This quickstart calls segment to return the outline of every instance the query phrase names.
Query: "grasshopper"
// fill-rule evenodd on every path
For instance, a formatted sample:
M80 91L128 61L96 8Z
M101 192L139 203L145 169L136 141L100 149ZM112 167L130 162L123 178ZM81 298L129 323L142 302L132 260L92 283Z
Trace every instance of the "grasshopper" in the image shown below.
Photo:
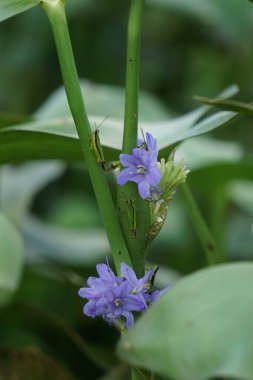
M91 147L93 150L95 154L97 161L103 170L103 171L107 173L113 170L119 166L119 164L118 162L114 163L111 163L109 167L106 167L106 162L104 156L102 147L100 141L99 132L99 128L104 121L109 117L107 115L102 122L97 126L96 126L94 131L92 132L91 143Z

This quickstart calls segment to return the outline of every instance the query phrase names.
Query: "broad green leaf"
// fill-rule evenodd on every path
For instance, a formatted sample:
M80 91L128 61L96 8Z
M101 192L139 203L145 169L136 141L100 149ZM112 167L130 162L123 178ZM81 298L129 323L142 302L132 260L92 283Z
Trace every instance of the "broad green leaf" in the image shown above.
M219 377L252 380L253 366L252 356L253 348L253 332L252 328L253 308L253 263L239 263L222 265L199 271L182 279L155 304L136 324L131 330L124 335L118 348L119 355L130 363L159 373L175 380L201 380Z
M64 108L58 106L54 99L53 103L49 102L49 105L37 114L41 119L29 123L10 126L0 130L0 163L9 162L13 162L28 159L51 158L81 159L82 156L77 134L73 122L72 118L68 117L49 120L43 119L47 113L62 113L64 116ZM141 125L144 131L148 131L156 137L159 148L166 151L171 145L195 136L203 134L228 123L236 119L236 113L230 112L219 112L199 122L197 121L209 110L209 106L203 106L187 114L174 119L154 122L142 121ZM94 126L102 122L104 123L100 128L101 143L105 148L105 157L109 160L116 159L121 148L123 132L123 120L110 117L104 121L104 116L90 116L90 122ZM232 96L237 90L236 86L231 86L220 95L224 97ZM67 109L65 116L70 112ZM97 107L99 110L99 103Z
M22 271L23 265L23 248L21 238L19 234L9 221L8 221L4 215L0 213L0 305L6 302L11 297L18 287Z
M233 100L210 99L204 97L196 96L195 95L195 99L203 103L220 108L223 110L232 111L243 114L248 116L252 116L253 114L253 104L251 103L244 103L239 101Z
M28 210L37 192L43 188L49 183L60 176L64 169L64 165L59 162L40 162L36 163L32 163L21 165L18 167L6 166L2 168L1 175L1 183L0 202L2 205L2 210L13 222L20 222L25 214Z
M83 157L78 139L68 137L64 134L56 134L53 130L52 133L41 130L20 130L14 128L10 130L4 129L0 130L0 163L9 163L22 162L27 160L54 159L77 160L81 160ZM74 125L70 129L74 131Z
M105 232L101 229L97 228L81 230L79 231L69 230L65 228L61 229L46 224L35 218L29 217L31 218L27 218L23 226L23 231L25 242L26 251L31 261L42 259L46 259L70 265L84 265L95 264L105 257L109 251L109 247Z
M81 89L85 103L85 106L89 115L100 116L102 117L101 121L103 121L104 117L108 116L108 119L113 118L123 120L124 116L125 88L121 87L99 84L82 79L80 82ZM39 119L47 120L61 118L71 117L71 116L64 87L61 87L53 92L49 98L45 102L37 111L34 116ZM153 95L147 92L143 91L140 93L139 110L139 117L140 121L150 121L163 120L169 117L169 113L166 107ZM104 129L102 125L100 129Z
M198 137L186 141L182 143L179 147L176 152L176 160L180 160L183 159L187 166L191 170L195 170L200 168L204 168L211 165L223 163L233 163L238 161L243 158L243 150L239 143L234 142L217 140L209 137Z
M252 6L246 1L216 0L211 1L207 0L149 0L148 3L155 7L162 7L169 10L171 9L198 19L202 23L204 23L211 27L216 29L225 36L236 41L240 41L241 36L248 37L248 29L251 24L251 19L253 12ZM228 13L230 17L227 17Z
M5 127L11 125L28 122L28 121L32 120L32 118L26 115L20 114L15 114L3 112L0 112L0 128L3 127Z
M196 184L199 190L200 188L202 192L211 193L217 187L221 187L227 184L227 183L236 179L241 180L248 180L253 181L253 159L249 158L241 158L243 159L227 162L222 162L210 163L203 167L199 166L194 169L189 177L189 181Z
M75 380L71 375L64 367L48 356L42 353L38 348L31 347L29 348L0 348L0 361L1 373L3 373L5 379L11 379L42 380L48 379L49 380Z
M0 3L0 21L2 21L20 13L21 13L39 4L40 4L40 0L1 0Z
M49 158L62 158L75 160L82 158L80 146L78 142L78 138L74 124L71 119L58 119L50 121L36 121L26 124L2 128L0 135L0 162L17 162L21 160ZM177 119L153 123L142 122L142 127L144 131L148 131L156 137L160 150L166 150L172 145L193 137L209 132L216 128L223 126L233 121L237 118L236 114L232 112L219 112L208 117L199 123L194 123L201 115L202 111L198 108L196 111ZM108 160L116 159L117 155L121 148L123 132L123 125L121 120L112 119L104 121L100 134L101 143L108 151L105 150L105 155ZM91 117L90 120L97 124L104 119Z

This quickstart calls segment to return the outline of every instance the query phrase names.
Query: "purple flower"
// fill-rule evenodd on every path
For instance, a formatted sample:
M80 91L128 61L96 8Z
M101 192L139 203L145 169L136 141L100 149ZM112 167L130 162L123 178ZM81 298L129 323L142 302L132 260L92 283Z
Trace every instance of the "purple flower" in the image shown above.
M132 312L135 311L144 311L147 307L144 299L138 296L131 293L130 285L126 280L122 284L108 292L103 306L106 311L103 315L104 319L109 322L110 325L112 325L114 320L119 320L121 316L125 316L126 320L125 324L128 329L134 324L134 318Z
M100 315L110 324L124 316L126 320L126 326L128 329L132 325L134 320L132 312L135 311L142 311L146 309L146 303L143 297L131 293L131 286L128 282L117 276L116 277L108 264L99 264L96 266L99 277L89 277L87 283L89 287L80 289L78 293L82 298L88 299L88 301L84 307L84 314L93 318Z
M144 199L148 198L150 195L150 187L155 186L160 182L161 178L161 174L157 166L157 162L158 150L156 142L152 135L147 132L146 135L146 141L142 140L138 140L138 148L133 148L132 155L128 154L122 154L119 156L121 164L126 168L120 172L117 177L117 183L122 186L127 182L130 181L137 183L140 196Z
M173 285L169 284L164 287L164 288L160 290L158 289L154 290L150 288L146 288L143 293L144 298L147 303L147 304L151 304L155 302L169 290L172 286Z
M122 320L124 316L125 325L128 329L132 326L134 322L133 312L137 311L140 312L147 310L147 304L153 303L157 299L167 290L167 287L161 291L157 290L153 291L151 284L151 280L154 275L155 271L152 269L140 279L137 278L134 272L129 266L122 262L120 266L122 277L115 276L108 264L99 264L96 266L99 277L89 277L88 282L87 280L88 287L82 288L78 292L81 297L88 300L84 307L84 314L93 318L97 316L102 316L111 326L116 321Z
M138 148L143 148L151 152L152 151L156 152L156 156L158 153L158 149L156 141L152 135L148 132L146 134L146 140L139 138L138 137L137 144Z
M154 274L154 270L152 269L147 273L146 273L144 277L140 279L137 278L135 273L132 268L131 268L123 262L122 262L120 267L121 271L121 273L124 279L127 280L131 288L131 292L134 294L142 294L142 292L148 284L149 280L152 276Z
M161 297L166 291L172 287L171 283L167 285L161 290L157 289L154 290L151 281L152 277L155 276L155 270L153 269L146 273L143 278L139 279L138 280L132 268L122 262L121 265L121 273L126 280L127 280L131 287L131 292L134 294L139 294L139 296L143 296L144 300L149 304L153 303Z

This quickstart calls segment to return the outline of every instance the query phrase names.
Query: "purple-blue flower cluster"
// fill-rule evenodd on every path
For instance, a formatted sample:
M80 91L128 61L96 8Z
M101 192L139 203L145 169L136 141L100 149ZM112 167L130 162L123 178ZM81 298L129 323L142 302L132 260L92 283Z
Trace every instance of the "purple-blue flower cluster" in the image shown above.
M81 288L78 292L79 296L88 300L84 307L84 314L93 318L97 316L102 316L111 326L116 321L123 321L128 329L133 325L134 321L133 312L141 312L146 310L148 305L158 299L171 286L169 285L161 290L157 290L153 291L151 281L155 271L152 268L143 278L138 279L133 271L129 266L122 262L120 266L122 278L115 275L108 264L98 264L96 267L99 277L89 277L87 283L88 287Z
M157 166L158 147L156 141L152 135L147 132L146 135L146 142L142 139L138 139L138 147L132 150L132 155L128 154L120 154L119 158L121 163L125 168L118 174L117 179L117 183L122 186L127 182L130 181L137 183L139 193L141 198L145 199L152 196L153 187L157 186L161 179L161 174Z

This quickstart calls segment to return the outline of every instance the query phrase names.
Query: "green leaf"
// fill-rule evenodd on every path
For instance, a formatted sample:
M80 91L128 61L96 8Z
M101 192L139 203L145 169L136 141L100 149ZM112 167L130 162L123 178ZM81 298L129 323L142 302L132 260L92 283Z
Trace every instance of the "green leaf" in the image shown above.
M108 240L103 229L96 228L77 231L57 228L46 224L35 218L30 217L26 219L23 228L24 237L26 244L26 251L30 258L34 260L35 259L44 258L70 265L87 265L94 264L105 257L109 250Z
M4 215L0 213L0 305L8 301L13 294L16 290L19 284L23 266L23 250L21 238L19 234L9 221L8 221Z
M179 160L183 159L187 166L191 171L201 168L205 168L211 165L223 163L234 163L238 161L243 158L243 149L239 143L221 140L217 140L209 137L201 137L203 136L191 139L184 142L179 146L176 152L176 159Z
M20 223L24 215L28 210L37 192L44 188L49 183L60 176L64 169L64 164L57 162L38 162L36 163L32 163L21 165L18 167L7 166L2 168L1 177L1 185L0 202L2 205L2 210L14 223Z
M9 163L22 162L26 160L45 159L81 160L83 157L78 139L69 137L64 134L56 134L54 130L55 124L52 128L51 133L46 131L46 128L39 129L37 124L35 123L28 127L34 127L34 129L17 128L17 130L14 128L9 129L2 128L0 132L0 163ZM73 133L75 132L73 124L70 129ZM59 123L56 123L56 127L59 127ZM64 131L64 124L62 128Z
M199 101L203 103L223 109L223 110L232 111L249 116L253 116L253 104L251 103L244 103L239 101L233 100L210 99L204 97L196 96L194 98Z
M209 163L209 165L196 167L189 177L190 182L196 183L197 188L204 192L212 194L214 189L218 187L220 188L225 185L230 181L237 179L248 180L253 180L253 159L247 158L249 159L243 158L242 159L228 162L223 162Z
M103 120L106 115L108 119L113 118L123 120L124 116L125 90L123 87L119 87L95 83L81 79L80 84L83 97L85 102L85 106L89 115L97 116L101 116ZM37 111L34 116L39 119L47 120L52 119L71 117L67 99L64 87L60 87L52 93L42 106ZM165 119L169 117L169 113L167 109L160 100L150 93L143 91L140 93L139 116L140 121L155 121ZM92 119L92 123L94 126L94 122ZM104 129L102 125L100 129Z
M197 18L200 22L211 26L210 30L217 29L222 35L239 43L241 37L248 37L247 31L251 24L251 19L253 12L251 5L246 1L242 2L227 0L190 0L149 0L149 3L157 7L162 7L169 10L174 10L186 15ZM230 17L227 17L228 13Z
M81 150L76 131L72 118L67 116L69 111L61 106L57 106L58 100L44 108L37 114L42 118L29 123L15 125L0 129L0 163L13 162L17 162L21 160L48 158L78 159L82 158ZM227 124L237 118L236 113L230 112L219 112L199 122L197 121L209 110L209 106L203 106L187 114L174 119L153 122L142 121L141 125L144 131L148 131L156 136L159 148L166 153L171 145L187 139L196 136L206 133L216 128ZM123 121L120 119L109 117L100 128L100 132L101 142L105 149L104 153L107 160L113 160L117 159L118 154L121 149L123 130ZM220 95L224 97L232 96L237 91L237 87L231 86ZM90 116L90 122L94 126L104 120L104 116ZM48 112L51 116L57 116L59 112L66 117L49 120L43 119ZM97 110L100 104L98 102Z
M2 21L11 17L27 10L39 4L41 0L1 0L0 3L0 21Z
M216 377L235 378L247 380L252 380L253 366L252 356L253 348L253 331L252 326L253 304L253 263L239 263L223 265L199 271L177 282L175 286L162 297L136 324L131 330L124 335L118 348L119 355L132 364L151 370L170 377L174 380L202 380Z

